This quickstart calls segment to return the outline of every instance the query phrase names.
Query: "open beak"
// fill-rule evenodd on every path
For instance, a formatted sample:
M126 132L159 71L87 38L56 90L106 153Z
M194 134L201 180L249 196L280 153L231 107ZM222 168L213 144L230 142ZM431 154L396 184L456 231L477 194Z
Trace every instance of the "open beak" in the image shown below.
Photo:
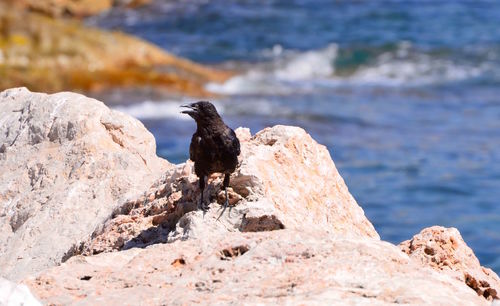
M197 113L197 111L196 106L195 108L192 104L190 105L182 105L181 107L187 108L190 110L184 110L180 113L191 115L189 116L192 116Z

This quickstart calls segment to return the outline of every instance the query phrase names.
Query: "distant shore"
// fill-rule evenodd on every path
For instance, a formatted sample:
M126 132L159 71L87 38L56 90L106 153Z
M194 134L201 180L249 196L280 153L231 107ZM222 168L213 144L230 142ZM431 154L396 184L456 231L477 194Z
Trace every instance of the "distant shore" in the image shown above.
M84 26L79 19L112 8L112 2L98 10L85 11L85 1L77 7L70 1L55 2L61 7L46 7L35 1L0 3L0 89L21 86L25 86L35 91L54 92L68 90L95 94L104 93L121 88L125 89L133 88L137 93L152 88L158 88L158 93L168 95L185 95L203 97L214 96L203 88L207 82L221 82L230 77L231 73L200 65L172 55L149 43L123 33L106 31ZM144 1L129 1L131 6Z

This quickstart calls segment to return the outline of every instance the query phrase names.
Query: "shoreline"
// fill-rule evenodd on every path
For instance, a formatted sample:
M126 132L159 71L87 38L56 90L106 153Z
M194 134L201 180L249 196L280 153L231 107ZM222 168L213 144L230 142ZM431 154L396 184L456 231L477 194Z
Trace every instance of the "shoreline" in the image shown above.
M96 94L108 89L115 90L122 88L127 91L137 88L157 87L159 91L168 91L175 95L186 95L204 97L215 96L204 89L205 84L209 82L221 82L232 76L231 72L197 64L186 59L176 57L152 44L143 40L121 32L103 30L86 26L76 18L50 17L45 14L22 7L0 3L0 50L2 50L0 61L0 75L7 76L0 79L0 88L24 86L36 91L53 92L68 90Z

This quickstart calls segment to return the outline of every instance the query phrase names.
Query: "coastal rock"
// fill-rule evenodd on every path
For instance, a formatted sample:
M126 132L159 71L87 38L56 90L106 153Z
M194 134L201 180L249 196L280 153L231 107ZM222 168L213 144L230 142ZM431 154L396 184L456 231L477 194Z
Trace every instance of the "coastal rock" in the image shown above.
M210 96L204 87L207 82L221 82L229 77L229 73L206 67L172 55L149 43L122 33L106 31L88 27L77 21L56 19L29 10L15 9L0 2L0 89L21 86L25 86L33 90L48 92L55 92L63 90L74 90L98 92L111 87L134 88L153 86L173 94L186 94L192 96ZM47 1L34 1L45 6ZM82 1L70 1L76 4Z
M42 1L34 0L14 0L18 3L16 5L25 7L30 10L38 12L54 17L75 17L82 18L98 14L110 9L114 1L110 0L80 0L76 1L68 0L46 0Z
M205 194L205 201L211 201L210 210L205 214L196 210L200 194L192 162L179 165L171 169L142 196L127 203L122 207L122 211L95 232L82 248L81 253L87 255L180 240L205 237L208 230L211 235L223 235L228 232L249 232L293 229L326 230L344 237L363 237L380 238L351 195L325 147L316 143L302 128L283 126L275 126L261 131L252 137L248 129L239 128L236 131L241 143L240 165L232 176L228 194L231 206L223 213L222 204L226 200L221 188L223 176L216 173L209 178Z
M434 305L486 305L490 304L461 282L431 269L421 267L395 246L377 239L363 238L347 238L322 231L295 230L291 229L252 233L231 232L220 235L206 228L203 239L178 240L172 243L152 245L144 249L135 248L119 252L104 253L93 256L76 256L59 266L22 281L46 304L63 305L77 304L82 305L124 305L244 304L339 305L387 305L391 304Z
M79 242L89 235L111 215L113 211L151 186L171 165L156 156L155 140L139 121L121 113L109 109L101 102L75 93L62 93L51 95L33 93L24 88L15 88L0 93L0 229L0 276L15 280L61 262Z
M494 299L498 299L500 294L500 278L490 269L481 266L479 261L472 250L466 244L456 228L446 228L439 226L434 226L424 229L410 240L402 242L399 247L413 259L423 266L427 266L456 278L465 283L479 295L489 300Z
M237 170L233 173L229 190L230 208L223 210L222 174L214 174L208 180L205 197L211 208L205 213L196 209L200 194L192 162L172 165L156 156L154 138L139 121L116 111L109 110L102 102L72 93L47 94L32 93L22 87L0 92L0 275L16 281L21 280L42 303L50 305L197 304L337 304L382 305L398 303L424 305L491 305L485 298L494 298L498 278L494 273L481 267L456 230L437 228L406 243L410 256L394 245L382 241L351 195L325 147L315 142L303 129L278 125L252 135L248 129L236 129L242 151ZM16 289L22 298L32 297L28 291L11 283L0 281L0 299L5 297L2 290ZM420 259L421 253L439 257ZM450 259L450 264L444 264L443 256ZM449 274L444 267L454 265Z
M18 9L25 9L38 12L56 18L68 17L75 18L84 18L102 13L116 6L133 8L148 4L152 1L150 0L77 0L79 1L71 0L46 0L42 1L36 0L2 0L14 6Z
M136 8L139 7L149 4L153 1L151 0L113 0L113 6L118 7Z
M239 128L236 132L239 138L243 140L240 166L232 181L233 189L241 195L251 200L261 201L262 198L270 202L275 210L280 212L282 221L286 228L300 229L309 226L313 228L323 228L347 237L366 237L379 238L378 234L365 216L363 211L349 192L345 183L335 166L326 147L317 143L301 128L278 125L274 127L265 129L248 139L248 131Z
M32 306L40 306L42 305L31 293L26 285L22 284L18 284L11 282L6 279L0 277L0 305L11 306L23 305Z

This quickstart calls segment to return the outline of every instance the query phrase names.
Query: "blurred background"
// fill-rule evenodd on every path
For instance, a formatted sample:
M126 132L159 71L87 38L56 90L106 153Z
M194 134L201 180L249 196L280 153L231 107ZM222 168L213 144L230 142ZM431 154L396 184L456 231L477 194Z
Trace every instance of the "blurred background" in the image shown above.
M199 99L211 99L231 127L246 126L254 133L265 127L280 124L300 126L327 147L352 193L383 239L397 243L410 238L424 227L438 225L458 228L483 265L500 272L500 1L430 1L220 0L86 0L4 1L0 2L0 89L24 85L32 90L50 92L65 90L78 91L100 99L110 106L139 118L156 137L159 155L175 163L184 162L188 157L189 140L196 127L190 118L179 113L179 105Z

